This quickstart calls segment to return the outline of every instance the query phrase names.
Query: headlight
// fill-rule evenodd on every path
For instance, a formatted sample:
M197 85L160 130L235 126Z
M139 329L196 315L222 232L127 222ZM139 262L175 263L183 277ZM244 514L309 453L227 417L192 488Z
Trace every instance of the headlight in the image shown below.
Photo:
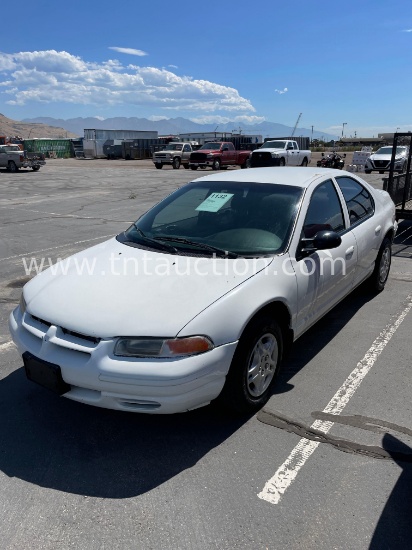
M162 338L138 337L122 337L118 339L114 349L114 355L124 357L149 357L170 358L174 357L196 355L210 350L214 347L212 341L208 338L204 336L190 336L192 337L170 339Z
M208 155L207 153L207 158L214 158L215 155L210 153Z
M26 310L26 304L23 293L22 291L19 304L20 310L23 315Z

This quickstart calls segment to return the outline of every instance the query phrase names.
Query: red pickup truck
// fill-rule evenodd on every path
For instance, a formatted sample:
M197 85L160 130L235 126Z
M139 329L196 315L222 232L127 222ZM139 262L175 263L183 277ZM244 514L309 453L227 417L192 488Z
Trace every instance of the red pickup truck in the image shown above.
M189 165L192 170L197 170L198 167L203 168L210 167L214 170L225 169L229 166L240 166L247 169L250 151L236 151L232 142L210 142L205 144L196 151L190 154Z

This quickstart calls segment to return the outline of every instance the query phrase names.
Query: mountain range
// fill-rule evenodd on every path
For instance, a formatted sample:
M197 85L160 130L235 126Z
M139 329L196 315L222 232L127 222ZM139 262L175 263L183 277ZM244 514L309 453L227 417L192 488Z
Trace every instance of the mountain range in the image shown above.
M291 135L293 128L282 124L265 121L257 124L243 124L239 127L239 122L230 122L223 124L200 124L181 117L154 121L145 118L127 117L117 117L102 119L95 117L63 119L59 119L48 117L38 117L23 120L22 122L28 124L39 124L51 127L57 127L78 136L84 136L84 129L138 130L143 131L147 130L158 131L158 135L174 135L182 133L225 132L259 135L263 137L285 137ZM303 128L296 128L294 135L329 140L336 139L337 136L314 130ZM40 137L33 132L31 137Z

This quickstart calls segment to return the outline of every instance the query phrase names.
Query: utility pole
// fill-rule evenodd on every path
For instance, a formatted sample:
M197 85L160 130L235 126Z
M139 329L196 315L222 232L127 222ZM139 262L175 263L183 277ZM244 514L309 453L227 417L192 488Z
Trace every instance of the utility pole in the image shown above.
M344 128L346 124L347 126L347 124L345 121L342 125L342 134L341 138L343 139L344 135Z
M311 145L313 142L313 131L314 127L312 124L311 129Z

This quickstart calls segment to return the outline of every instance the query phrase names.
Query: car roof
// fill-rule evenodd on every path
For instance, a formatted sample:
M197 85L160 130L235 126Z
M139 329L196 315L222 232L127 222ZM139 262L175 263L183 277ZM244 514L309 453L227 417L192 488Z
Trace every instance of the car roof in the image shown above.
M345 171L334 169L307 167L266 167L264 168L254 168L233 170L225 173L219 172L193 180L195 182L220 181L241 182L268 183L294 186L306 188L315 180L323 176L352 175Z

